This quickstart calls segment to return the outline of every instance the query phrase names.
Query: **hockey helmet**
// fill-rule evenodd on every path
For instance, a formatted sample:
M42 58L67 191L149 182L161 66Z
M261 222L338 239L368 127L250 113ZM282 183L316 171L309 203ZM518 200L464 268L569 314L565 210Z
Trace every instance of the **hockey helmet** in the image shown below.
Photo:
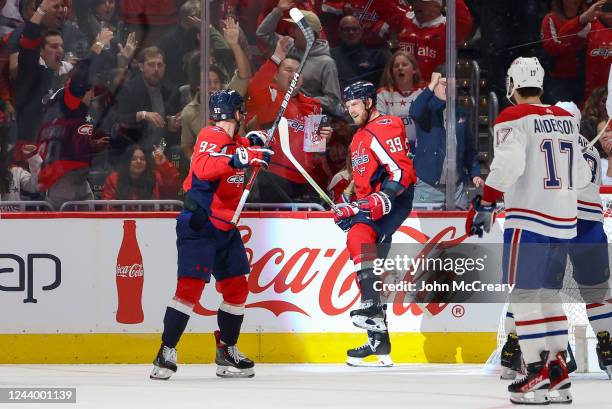
M370 82L366 81L358 81L344 88L342 95L342 99L343 103L356 99L361 99L367 107L367 99L371 98L374 104L376 100L376 89L374 85Z
M577 121L579 124L581 121L581 113L579 109L575 103L570 101L560 101L555 104L555 105L563 109L572 115Z
M238 92L233 90L222 90L214 92L210 97L209 104L210 119L214 122L234 119L235 112L239 111L241 114L245 112L244 105L244 100Z
M544 70L539 61L536 57L519 57L513 61L507 72L506 85L507 92L506 96L510 100L515 90L523 88L536 88L543 89L544 75Z

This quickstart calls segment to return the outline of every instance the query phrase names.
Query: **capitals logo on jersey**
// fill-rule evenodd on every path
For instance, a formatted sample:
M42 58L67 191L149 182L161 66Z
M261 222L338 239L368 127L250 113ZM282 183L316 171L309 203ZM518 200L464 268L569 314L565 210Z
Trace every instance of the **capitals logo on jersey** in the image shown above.
M351 165L353 172L359 173L359 175L363 175L366 169L365 165L369 162L369 156L362 147L362 144L360 143L357 149L351 156Z

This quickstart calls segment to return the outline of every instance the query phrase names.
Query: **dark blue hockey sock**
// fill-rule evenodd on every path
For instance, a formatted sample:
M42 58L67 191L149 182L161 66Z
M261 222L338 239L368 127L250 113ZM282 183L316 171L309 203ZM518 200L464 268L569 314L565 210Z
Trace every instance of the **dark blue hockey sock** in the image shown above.
M163 344L171 348L175 348L180 339L181 336L185 330L190 316L171 307L167 307L164 319L164 331L162 335L162 340Z
M232 314L222 310L218 310L217 317L218 324L221 336L221 341L227 345L234 345L237 343L240 332L241 325L243 321L244 316L243 314L237 315Z
M375 283L380 281L380 276L375 275L373 269L369 268L368 269L364 269L357 272L357 275L361 292L361 301L373 301L380 304L380 296L379 292L375 290Z

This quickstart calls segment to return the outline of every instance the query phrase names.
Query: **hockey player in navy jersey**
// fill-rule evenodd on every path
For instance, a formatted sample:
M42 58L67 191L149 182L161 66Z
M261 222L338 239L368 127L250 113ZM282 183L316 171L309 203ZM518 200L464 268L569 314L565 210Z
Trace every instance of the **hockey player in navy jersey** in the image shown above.
M215 331L217 375L221 377L254 377L254 363L239 352L236 346L243 320L248 288L246 276L249 272L249 264L240 234L231 220L242 194L245 173L248 168L267 167L274 152L263 147L267 140L267 133L260 131L250 132L246 138L239 137L237 133L244 111L244 100L237 91L223 90L213 94L209 100L210 118L216 123L201 130L196 141L189 172L183 186L186 193L185 208L177 218L178 281L175 295L166 310L161 344L150 378L155 379L168 379L177 369L177 357L176 346L187 325L190 315L212 274L216 281L216 289L224 297L217 314L219 330Z
M353 137L349 150L357 200L339 207L339 212L335 217L335 222L347 233L347 245L350 256L354 264L361 292L361 306L350 313L354 325L368 331L368 342L360 347L347 351L347 364L354 366L368 365L362 360L369 356L376 355L378 359L377 366L391 366L393 363L390 357L391 346L386 321L386 306L381 302L380 295L375 289L375 283L380 279L374 273L371 263L376 255L364 253L363 246L381 243L390 243L393 234L408 216L412 208L413 188L416 178L406 143L405 128L400 118L381 114L375 108L376 96L375 87L370 82L360 81L346 87L343 92L343 101L347 111L359 128Z
M591 180L591 172L582 154L578 139L578 130L573 116L562 108L542 104L540 98L543 89L544 71L537 58L517 58L509 68L507 97L516 105L505 109L494 122L494 159L481 196L474 198L466 223L467 234L480 235L489 231L493 222L495 203L503 199L506 210L504 229L503 281L507 284L515 284L510 300L514 314L518 340L527 368L527 375L508 386L512 403L543 404L549 403L553 394L557 402L570 403L572 399L565 357L568 340L568 327L559 292L562 286L569 244L576 235L577 215L577 191L585 188Z

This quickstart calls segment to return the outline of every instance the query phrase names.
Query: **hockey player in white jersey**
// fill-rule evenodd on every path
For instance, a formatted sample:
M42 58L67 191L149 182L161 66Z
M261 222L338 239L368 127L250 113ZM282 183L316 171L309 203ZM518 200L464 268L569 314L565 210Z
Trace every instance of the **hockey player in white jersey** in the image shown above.
M603 225L603 209L599 191L601 184L601 163L598 151L592 146L585 150L589 141L579 134L579 143L583 150L583 155L591 170L591 181L585 189L578 192L577 233L568 251L573 270L573 277L579 286L582 300L574 299L570 301L578 303L584 300L589 321L597 338L596 351L600 368L612 378L612 345L610 341L610 333L612 333L612 302L608 283L610 276L608 249L608 240ZM515 328L513 315L509 308L506 318L507 341L502 350L501 363L503 367L502 379L513 379L521 366L521 353ZM580 125L581 117L579 109L573 102L560 102L555 104L572 114L577 124Z
M527 367L527 375L508 386L511 403L545 404L550 402L550 390L566 402L571 402L570 384L565 358L568 335L568 327L559 292L562 286L569 243L576 236L577 214L577 191L586 187L591 179L591 172L582 154L577 135L576 123L571 114L559 107L541 104L540 97L543 90L544 71L537 58L517 58L508 69L507 96L515 105L504 110L495 121L494 134L494 158L481 196L474 198L466 223L467 234L482 236L483 232L489 232L494 219L495 203L503 199L506 210L504 229L503 282L515 285L511 298L519 344Z

